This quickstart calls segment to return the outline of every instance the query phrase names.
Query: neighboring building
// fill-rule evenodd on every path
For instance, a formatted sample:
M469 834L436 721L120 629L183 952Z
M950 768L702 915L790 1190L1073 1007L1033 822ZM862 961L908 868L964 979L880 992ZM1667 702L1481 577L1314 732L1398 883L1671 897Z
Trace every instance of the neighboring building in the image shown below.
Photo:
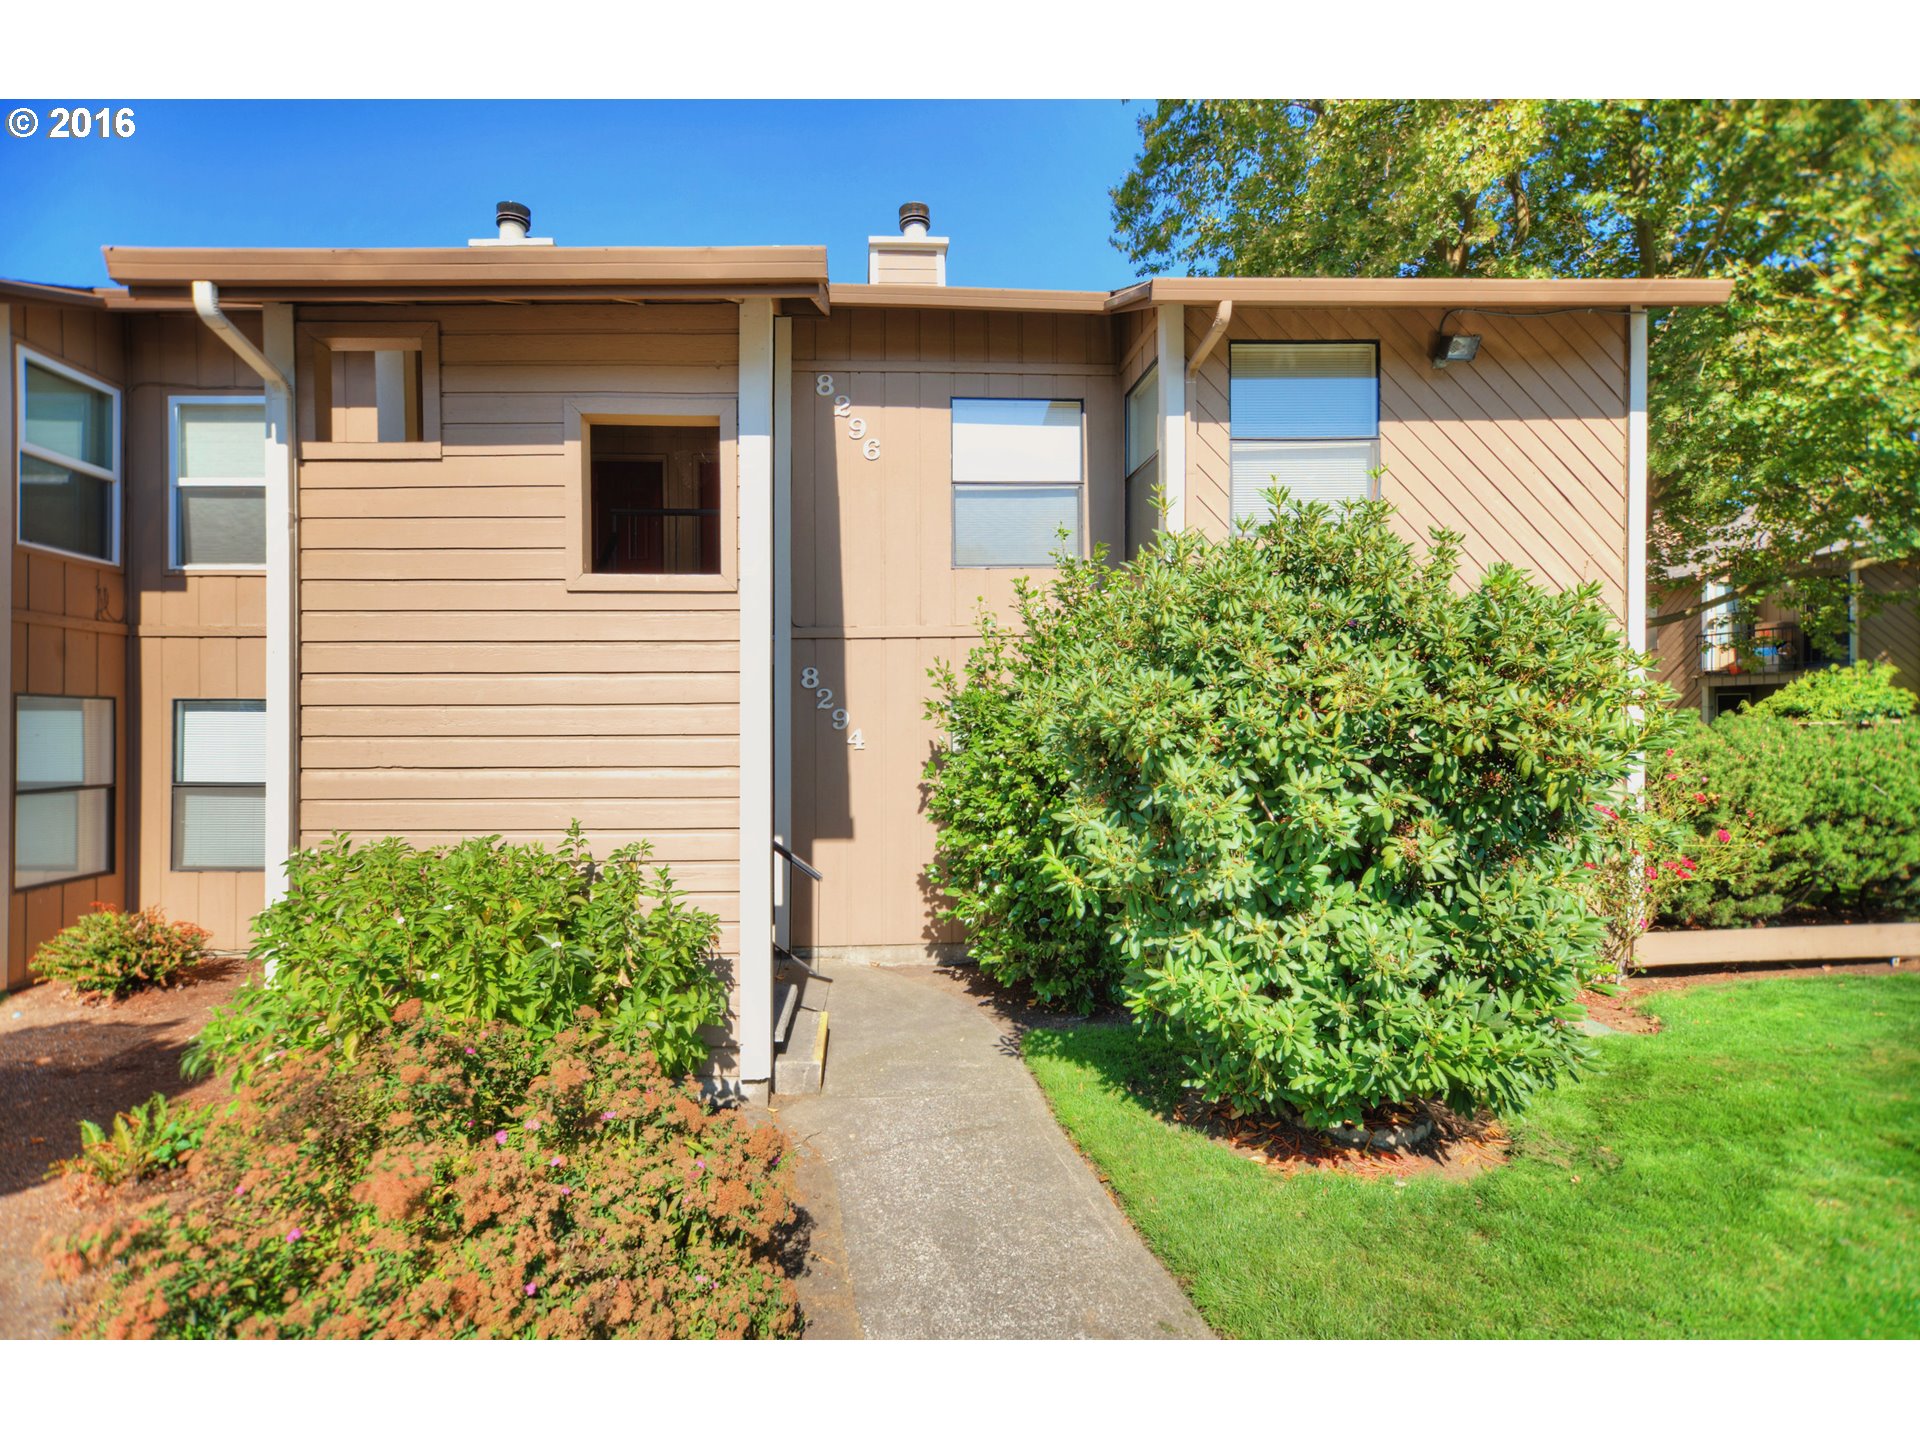
M7 983L22 984L33 948L91 902L160 903L238 948L287 851L338 830L434 843L485 832L548 839L577 816L600 845L647 837L696 900L719 914L736 1010L716 1064L725 1079L755 1086L771 1074L775 935L803 954L922 952L953 941L921 876L934 839L922 812L929 665L965 656L981 604L1005 614L1020 575L1044 575L1061 526L1078 549L1133 550L1157 522L1151 491L1165 485L1171 523L1217 535L1258 510L1269 476L1317 498L1384 494L1409 537L1457 530L1471 568L1509 559L1556 587L1596 580L1634 643L1644 643L1646 308L1722 303L1729 287L1715 281L1153 280L1108 293L948 287L946 245L906 206L900 235L872 239L868 285L830 285L822 249L571 249L525 238L524 213L503 205L500 237L448 250L107 250L113 291L10 285L0 295L17 474L8 756L15 757ZM787 893L780 840L824 873Z
M1657 657L1656 674L1676 691L1681 707L1697 711L1707 720L1766 698L1806 671L1859 660L1887 661L1897 666L1899 683L1910 689L1920 688L1920 604L1914 599L1915 581L1908 567L1879 564L1859 571L1858 590L1898 596L1879 605L1857 603L1845 642L1825 651L1801 626L1797 613L1770 601L1732 603L1652 631L1648 642ZM1672 582L1652 602L1655 608L1684 608L1726 592L1693 580L1683 586Z

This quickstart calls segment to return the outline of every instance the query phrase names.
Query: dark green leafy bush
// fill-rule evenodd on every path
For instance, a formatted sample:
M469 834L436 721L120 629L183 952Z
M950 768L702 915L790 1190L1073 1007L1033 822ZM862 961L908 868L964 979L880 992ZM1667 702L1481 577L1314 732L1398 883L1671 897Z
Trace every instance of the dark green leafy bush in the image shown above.
M1848 666L1834 666L1808 672L1749 708L1760 713L1807 721L1869 723L1911 717L1920 698L1897 685L1898 669L1890 663L1861 661Z
M1163 537L1125 568L1067 559L1054 586L1021 602L1021 633L977 683L999 686L1022 715L1001 732L1035 736L1040 795L1055 772L1065 789L1029 845L1006 853L1027 896L1054 894L1055 913L1106 924L1130 1009L1180 1056L1192 1086L1251 1110L1295 1109L1313 1124L1357 1119L1365 1107L1422 1097L1509 1107L1575 1069L1586 1053L1576 1030L1578 987L1601 968L1602 923L1590 912L1580 883L1642 736L1629 707L1662 705L1664 691L1637 679L1596 586L1553 595L1502 566L1468 589L1457 584L1458 537L1437 532L1425 561L1389 529L1390 507L1368 502L1333 515L1323 506L1288 507L1282 517L1218 543L1192 533ZM951 774L978 790L984 780L944 765L935 772L936 806ZM1017 940L998 911L984 917Z
M64 983L81 993L119 998L142 989L167 987L204 959L209 932L193 923L168 921L157 906L130 912L96 901L87 913L42 945L32 961L32 969L45 978Z
M987 974L1004 984L1029 986L1041 1003L1085 1013L1116 998L1123 967L1106 937L1108 915L1095 905L1081 910L1059 892L1045 862L1045 848L1056 831L1051 819L1068 794L1065 767L1044 746L1036 709L1026 702L1024 670L1031 658L990 615L982 616L983 639L970 653L961 676L942 663L932 673L936 694L927 712L944 726L950 743L930 756L924 773L930 783L928 813L938 828L936 853L928 878L948 901L947 914L966 928L971 956Z
M59 1259L66 1278L94 1277L74 1333L110 1337L684 1337L785 1335L797 1325L793 1293L776 1260L778 1238L792 1214L779 1131L705 1108L693 1083L669 1079L650 1054L599 1040L594 1016L546 1037L511 1024L447 1021L409 1000L346 1062L300 1050L253 1069L188 1161L185 1183L135 1218L110 1222L68 1243Z
M700 1031L724 1018L725 990L710 962L718 937L718 919L685 903L666 869L647 865L648 846L628 846L595 863L577 823L554 850L487 837L423 852L393 837L356 849L344 835L289 860L289 893L255 918L253 956L273 964L272 979L248 983L211 1021L188 1060L195 1072L281 1049L328 1049L345 1059L407 999L418 999L451 1017L510 1021L536 1035L550 1035L569 1023L581 1005L594 1008L608 1037L652 1052L670 1074L690 1073L706 1056Z
M1920 721L1877 725L1803 724L1756 707L1699 727L1678 748L1685 772L1704 776L1711 802L1697 820L1700 846L1715 845L1722 833L1756 832L1766 837L1758 863L1683 887L1667 903L1665 919L1679 924L1732 927L1775 921L1841 921L1920 912Z

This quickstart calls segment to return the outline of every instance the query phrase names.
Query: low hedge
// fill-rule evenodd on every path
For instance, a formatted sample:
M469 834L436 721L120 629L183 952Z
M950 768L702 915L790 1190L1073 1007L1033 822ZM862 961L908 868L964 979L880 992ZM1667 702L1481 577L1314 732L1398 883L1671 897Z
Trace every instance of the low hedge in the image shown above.
M1703 842L1725 829L1761 832L1764 838L1756 859L1735 872L1682 887L1670 898L1663 918L1667 923L1727 928L1777 921L1848 921L1920 914L1920 722L1882 724L1804 723L1757 708L1698 727L1677 746L1685 770L1704 775L1708 803L1697 819Z
M251 1071L230 1102L217 1106L180 1182L137 1216L109 1221L59 1247L55 1265L66 1279L84 1282L73 1334L111 1338L773 1337L795 1333L798 1323L793 1287L780 1266L779 1239L793 1212L779 1131L703 1105L695 1083L668 1078L650 1053L603 1042L591 1012L549 1038L510 1024L449 1020L407 1000L346 1064L319 1052L290 1052Z

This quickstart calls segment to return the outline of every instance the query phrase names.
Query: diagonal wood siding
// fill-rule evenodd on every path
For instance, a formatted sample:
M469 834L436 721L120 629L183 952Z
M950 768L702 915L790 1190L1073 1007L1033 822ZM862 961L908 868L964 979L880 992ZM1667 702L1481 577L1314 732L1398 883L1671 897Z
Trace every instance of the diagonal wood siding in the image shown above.
M1472 314L1457 323L1485 336L1477 361L1434 372L1427 352L1445 312L1414 309L1283 310L1237 307L1227 335L1193 380L1190 398L1188 502L1190 522L1217 536L1225 533L1230 517L1229 345L1234 341L1376 341L1380 348L1382 496L1397 506L1401 533L1420 541L1435 526L1459 532L1469 572L1503 560L1523 567L1543 583L1560 588L1595 580L1616 615L1625 612L1626 431L1626 329L1623 315L1570 315L1509 318ZM1190 306L1186 318L1190 353L1211 322L1212 311Z

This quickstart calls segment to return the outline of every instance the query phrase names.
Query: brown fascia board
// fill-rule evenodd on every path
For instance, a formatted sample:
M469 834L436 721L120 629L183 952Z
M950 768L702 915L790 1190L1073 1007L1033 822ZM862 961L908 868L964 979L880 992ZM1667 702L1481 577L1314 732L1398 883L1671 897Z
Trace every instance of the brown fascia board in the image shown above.
M1255 306L1356 308L1390 306L1438 308L1496 308L1541 309L1564 307L1629 308L1724 305L1731 296L1732 281L1723 279L1476 279L1277 277L1222 277L1214 278L1158 278L1114 292L1108 308L1119 312L1165 303L1209 304L1228 300Z
M913 284L833 284L829 286L831 304L855 307L874 306L917 308L1003 310L1062 313L1107 313L1110 297L1107 291L1026 290L995 287L965 287Z
M826 254L822 247L496 247L385 249L243 249L133 248L109 246L103 250L109 274L137 299L184 293L194 280L210 280L237 301L303 300L307 301L525 299L737 299L752 296L809 302L823 312L827 304Z
M109 292L89 287L74 287L36 282L0 279L0 300L17 300L30 303L59 304L92 309L107 308Z

